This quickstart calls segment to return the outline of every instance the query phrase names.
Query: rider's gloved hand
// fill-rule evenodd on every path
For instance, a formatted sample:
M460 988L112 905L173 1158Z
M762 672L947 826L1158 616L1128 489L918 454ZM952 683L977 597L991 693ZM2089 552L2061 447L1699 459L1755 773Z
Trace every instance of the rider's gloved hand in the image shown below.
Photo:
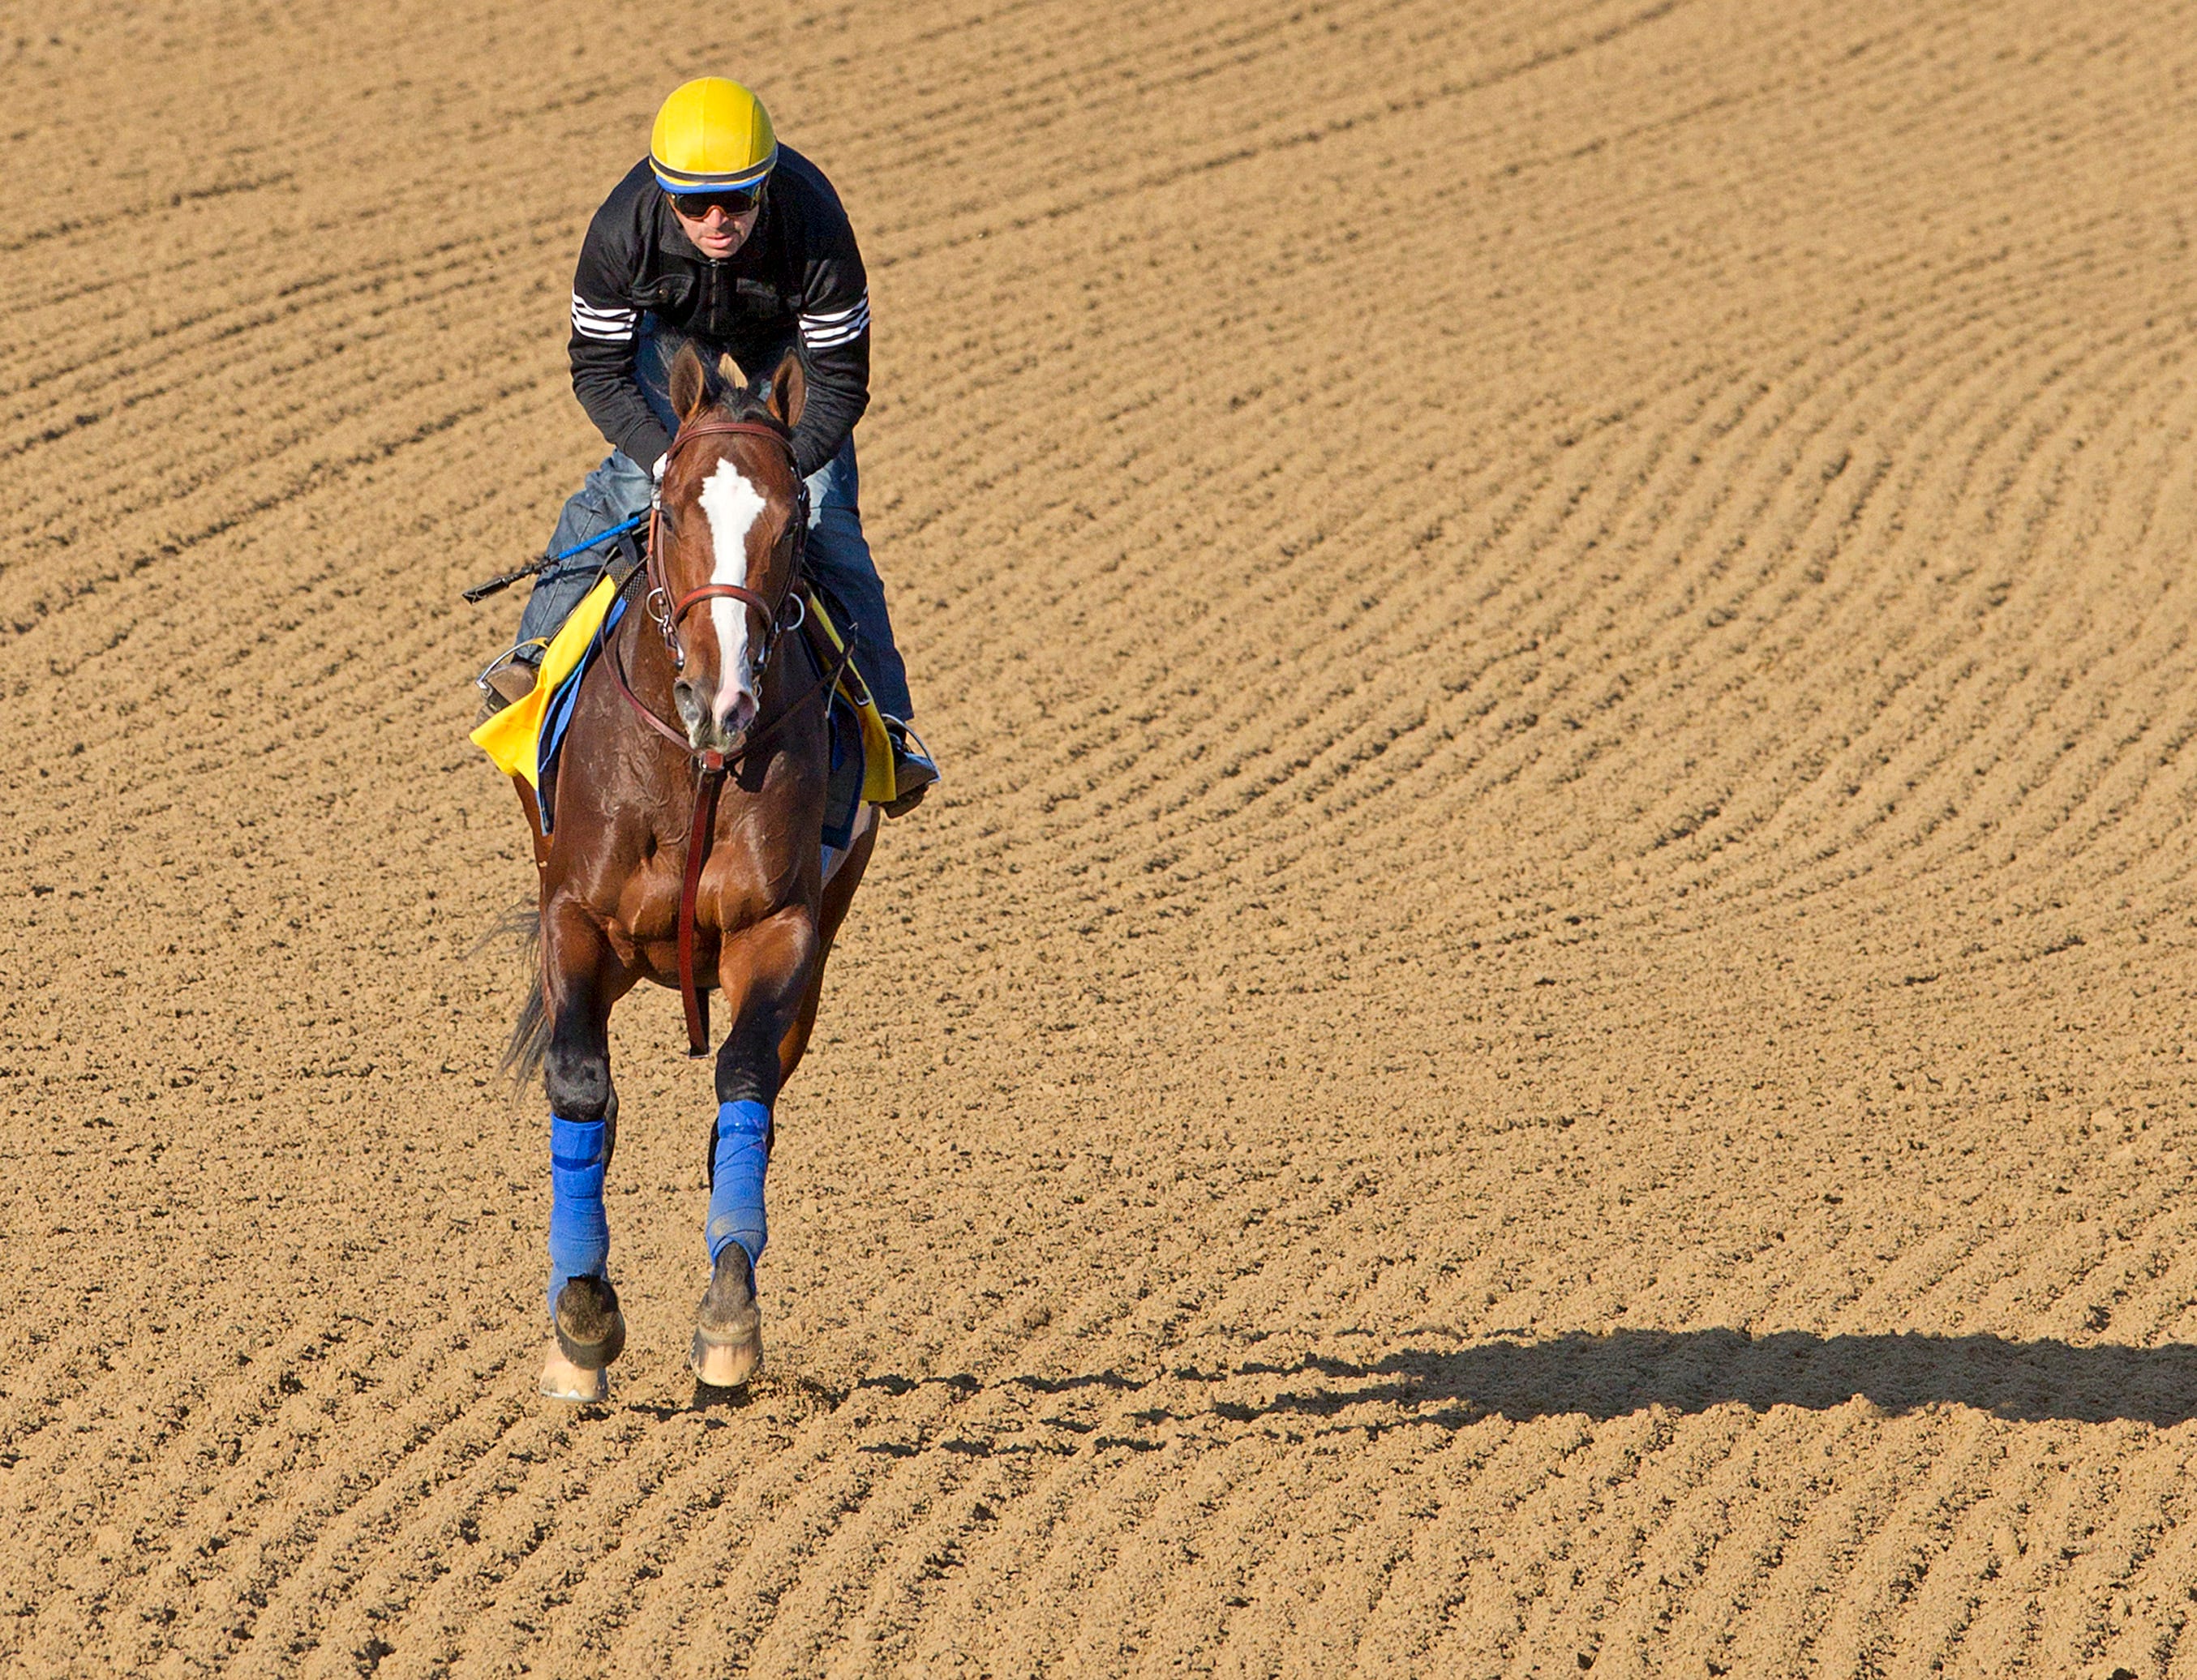
M652 469L652 509L659 507L664 478L669 458L668 450L658 457Z

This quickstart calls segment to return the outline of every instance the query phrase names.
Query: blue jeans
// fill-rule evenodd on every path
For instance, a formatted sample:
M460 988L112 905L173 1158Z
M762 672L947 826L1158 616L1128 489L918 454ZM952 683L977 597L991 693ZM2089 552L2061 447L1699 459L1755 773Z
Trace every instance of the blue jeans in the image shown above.
M809 577L852 622L856 659L880 708L888 715L905 721L913 715L905 669L894 640L884 593L861 527L859 507L859 472L851 435L833 457L807 479L810 504L805 565ZM581 488L565 502L547 552L559 553L649 509L652 484L648 468L615 450L588 474ZM550 639L592 585L608 556L605 549L589 549L541 572L520 617L519 640ZM635 367L643 391L667 428L676 431L668 397L666 358L645 316Z

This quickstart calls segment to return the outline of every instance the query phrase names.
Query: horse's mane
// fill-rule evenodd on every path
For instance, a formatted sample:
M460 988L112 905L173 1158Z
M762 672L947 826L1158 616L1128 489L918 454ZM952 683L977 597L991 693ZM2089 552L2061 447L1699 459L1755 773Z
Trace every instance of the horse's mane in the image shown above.
M715 367L708 367L704 388L704 411L715 418L740 422L761 422L790 436L790 430L768 408L765 395L751 385L735 385L722 377Z

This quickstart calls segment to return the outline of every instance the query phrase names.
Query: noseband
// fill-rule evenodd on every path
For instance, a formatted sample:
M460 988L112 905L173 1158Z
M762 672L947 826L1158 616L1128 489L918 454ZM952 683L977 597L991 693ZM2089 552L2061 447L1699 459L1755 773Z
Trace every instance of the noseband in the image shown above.
M677 629L687 612L699 604L722 598L736 600L760 616L763 628L754 673L758 683L781 633L802 622L798 584L804 561L809 517L808 486L796 466L792 443L783 429L758 421L710 420L680 428L667 452L664 477L681 450L694 441L711 436L743 435L765 438L784 452L797 486L794 525L794 562L779 600L774 603L742 585L708 582L674 600L669 588L662 533L661 490L651 507L646 564L649 610L671 656L675 670L684 671L685 654ZM785 623L789 605L796 616Z

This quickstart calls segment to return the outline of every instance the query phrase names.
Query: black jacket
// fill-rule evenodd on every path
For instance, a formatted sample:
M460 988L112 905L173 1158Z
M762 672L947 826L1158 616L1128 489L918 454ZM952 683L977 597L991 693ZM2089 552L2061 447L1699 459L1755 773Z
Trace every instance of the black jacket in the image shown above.
M797 470L807 476L832 459L867 406L870 343L866 273L844 209L823 172L791 148L781 147L756 226L739 252L721 262L704 258L685 235L646 158L623 179L594 217L581 250L574 281L569 351L574 390L583 408L611 443L642 466L652 466L670 441L644 397L634 372L640 313L649 311L673 334L694 338L707 355L728 350L752 377L768 374L789 348L798 347L808 377L808 397L793 438Z

